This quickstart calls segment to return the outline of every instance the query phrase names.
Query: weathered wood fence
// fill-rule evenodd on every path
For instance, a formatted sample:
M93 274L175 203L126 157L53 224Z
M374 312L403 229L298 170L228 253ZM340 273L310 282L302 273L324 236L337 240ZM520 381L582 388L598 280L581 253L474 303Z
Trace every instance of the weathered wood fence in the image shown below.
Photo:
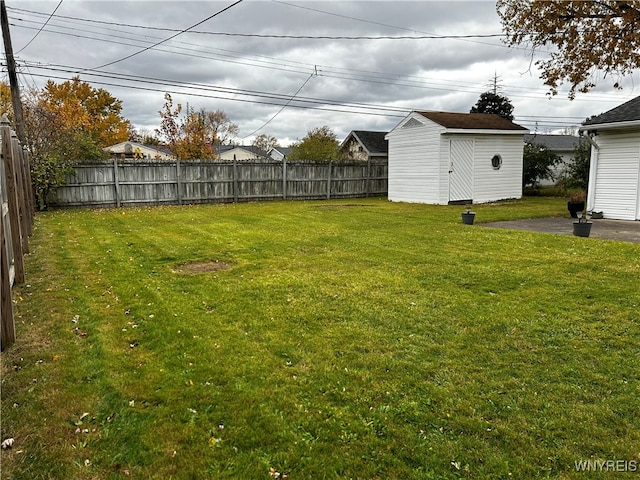
M0 328L1 350L5 349L15 341L15 328L11 290L13 284L25 282L24 255L29 252L28 238L32 231L34 216L34 199L29 166L28 154L23 150L15 133L11 130L7 116L3 115L0 125L0 149L2 158L0 162L0 190L1 210L0 233Z
M297 162L252 160L232 161L190 161L154 162L114 160L108 163L87 163L76 166L73 174L69 176L65 185L57 189L50 205L58 207L114 207L137 205L185 204L260 201L279 199L306 200L383 196L387 194L388 176L387 162Z

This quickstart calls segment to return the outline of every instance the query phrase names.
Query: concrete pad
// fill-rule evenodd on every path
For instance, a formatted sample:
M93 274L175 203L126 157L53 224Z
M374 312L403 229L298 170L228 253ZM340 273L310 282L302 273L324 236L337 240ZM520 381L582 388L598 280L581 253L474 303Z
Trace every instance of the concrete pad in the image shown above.
M549 217L543 218L495 222L485 223L477 223L478 226L532 231L546 233L569 235L573 235L573 228L572 224L575 219L564 217ZM602 219L592 220L593 224L591 229L590 238L608 239L629 242L640 243L640 221L629 221Z

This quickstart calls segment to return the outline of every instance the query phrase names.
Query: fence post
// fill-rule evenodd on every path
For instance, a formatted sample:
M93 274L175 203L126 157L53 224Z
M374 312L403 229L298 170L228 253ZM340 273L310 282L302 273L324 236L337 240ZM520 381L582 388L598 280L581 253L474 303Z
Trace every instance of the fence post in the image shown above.
M238 186L237 161L236 156L234 153L233 160L233 172L232 170L233 178L233 187L234 203L238 203Z
M331 180L332 172L332 163L330 160L328 163L327 189L327 200L331 199L331 186L332 178Z
M365 184L365 198L368 198L370 195L371 172L371 160L372 159L368 158L367 163L366 186Z
M116 201L116 205L118 208L121 206L120 193L119 176L118 171L118 166L117 159L115 156L113 160L114 174L114 181L115 191Z
M0 349L3 350L15 342L15 327L9 275L9 270L7 248L4 230L4 222L0 220L0 314L0 330Z
M28 199L27 207L31 220L29 235L32 233L34 220L35 220L35 200L33 188L32 178L30 168L30 155L27 149L23 147L23 154L24 166L26 177L27 190L26 191L27 201Z
M182 205L181 183L181 169L180 160L176 158L176 163L177 185L177 197L178 205Z
M283 183L282 187L283 189L283 200L287 200L287 166L286 155L282 160L282 171Z
M2 155L4 161L8 203L12 246L14 262L15 278L15 283L23 283L25 280L22 245L22 235L26 233L21 231L19 218L18 195L16 182L17 178L14 166L12 146L12 134L8 120L3 115L0 129L0 133L2 138Z

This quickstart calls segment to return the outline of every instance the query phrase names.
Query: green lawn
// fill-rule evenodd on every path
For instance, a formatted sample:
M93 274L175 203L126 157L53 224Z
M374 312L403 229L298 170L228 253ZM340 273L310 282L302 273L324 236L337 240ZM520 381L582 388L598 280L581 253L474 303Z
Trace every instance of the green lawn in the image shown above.
M38 214L27 263L27 283L15 289L17 343L2 354L2 439L15 438L13 449L2 451L2 479L349 479L565 479L637 477L640 466L640 244L485 228L477 222L567 213L563 199L539 198L476 206L476 226L461 225L461 208L393 203L378 199L319 202L288 202L88 211L58 211ZM624 461L604 472L576 472L576 461ZM206 262L214 271L192 274L193 262Z

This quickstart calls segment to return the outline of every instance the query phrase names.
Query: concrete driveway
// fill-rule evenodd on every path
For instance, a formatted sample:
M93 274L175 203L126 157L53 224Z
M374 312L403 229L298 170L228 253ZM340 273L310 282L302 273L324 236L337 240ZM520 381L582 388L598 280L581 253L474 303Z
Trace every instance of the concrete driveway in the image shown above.
M574 219L566 217L550 217L548 218L543 218L483 223L478 223L477 225L486 227L512 229L534 231L538 232L568 235L573 235L573 230L572 223ZM640 221L630 221L599 219L593 220L593 225L591 229L590 238L608 239L622 241L640 243Z

